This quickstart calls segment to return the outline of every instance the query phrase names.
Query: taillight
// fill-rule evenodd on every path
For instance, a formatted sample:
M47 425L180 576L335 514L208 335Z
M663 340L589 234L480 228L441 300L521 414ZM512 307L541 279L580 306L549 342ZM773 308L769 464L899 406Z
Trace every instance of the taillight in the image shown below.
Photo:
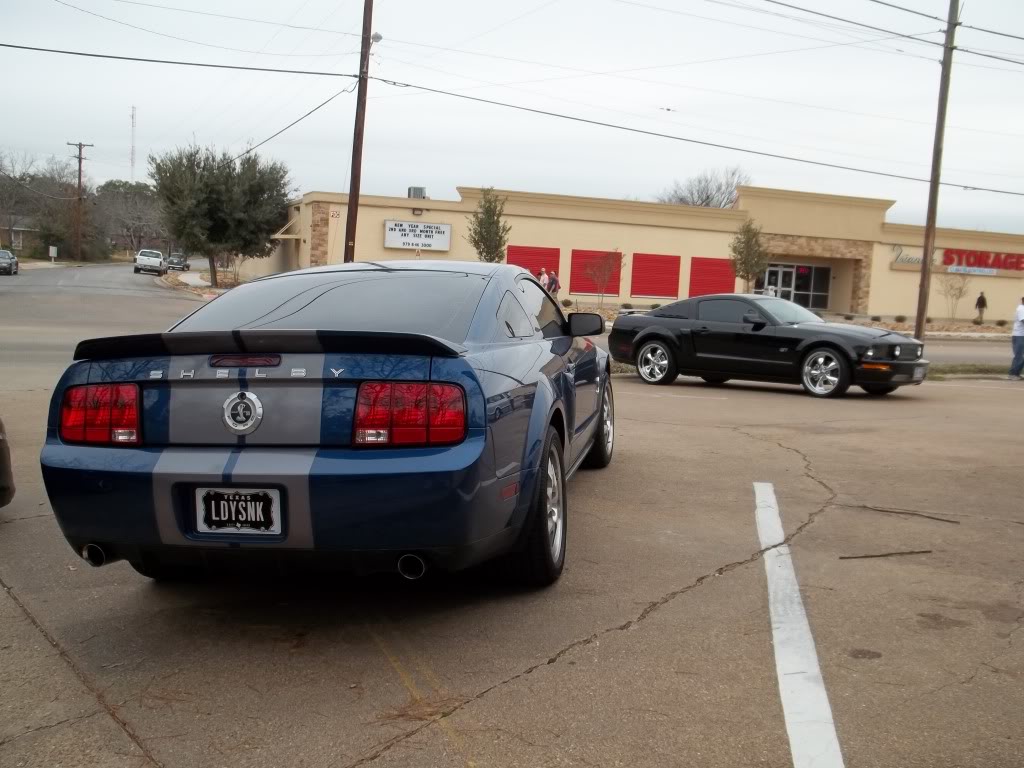
M362 445L409 446L416 445L440 445L458 443L466 436L466 410L463 390L457 385L433 383L410 383L366 382L360 385L357 399L354 426L354 444Z
M135 384L105 384L70 387L65 393L61 410L60 427L60 438L66 442L101 444L138 445L140 441L139 406L139 387Z

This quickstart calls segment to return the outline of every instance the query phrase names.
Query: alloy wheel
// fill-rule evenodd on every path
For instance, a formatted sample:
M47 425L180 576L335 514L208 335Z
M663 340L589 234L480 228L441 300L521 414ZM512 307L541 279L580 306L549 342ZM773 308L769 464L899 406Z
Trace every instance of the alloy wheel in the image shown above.
M834 354L828 351L821 351L810 355L804 363L803 374L803 380L806 387L817 395L827 395L832 393L836 388L839 382L840 372L840 364Z
M562 484L561 460L556 446L552 445L548 455L546 475L545 512L547 524L547 529L552 562L557 563L561 554L564 537L564 509Z
M668 353L665 348L657 344L652 344L643 349L639 357L638 371L645 380L651 382L660 381L667 373L669 362Z

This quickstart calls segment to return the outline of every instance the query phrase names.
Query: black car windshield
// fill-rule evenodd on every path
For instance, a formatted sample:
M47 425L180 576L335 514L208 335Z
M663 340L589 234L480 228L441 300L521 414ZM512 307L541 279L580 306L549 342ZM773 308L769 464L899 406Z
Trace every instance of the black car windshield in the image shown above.
M299 274L261 280L239 286L202 308L172 329L183 332L231 330L238 329L370 331L399 332L427 334L458 343L464 342L486 283L486 276L440 271L413 271L350 270Z
M757 301L758 306L765 310L781 323L787 324L810 323L823 323L822 319L813 313L798 304L779 298L764 298Z
M5 261L9 261L13 260L13 256L10 252L6 251L0 251L0 260Z

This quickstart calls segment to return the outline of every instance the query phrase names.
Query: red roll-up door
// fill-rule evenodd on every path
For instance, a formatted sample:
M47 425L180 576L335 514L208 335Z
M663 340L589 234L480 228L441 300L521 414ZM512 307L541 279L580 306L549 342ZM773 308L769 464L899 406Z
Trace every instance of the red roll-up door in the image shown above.
M680 256L634 253L632 265L631 296L639 297L678 298L680 266Z
M525 268L535 277L543 267L550 274L553 270L556 274L559 268L560 252L558 248L509 245L507 249L507 263Z
M609 251L594 251L573 249L571 255L571 267L569 289L570 293L585 294L597 294L601 293L596 273L598 266L606 258L610 267L608 280L604 290L604 295L618 295L620 291L621 265L621 253L615 253L609 258Z
M735 276L730 259L725 259L698 257L692 257L689 286L689 297L721 293L733 293L735 289Z

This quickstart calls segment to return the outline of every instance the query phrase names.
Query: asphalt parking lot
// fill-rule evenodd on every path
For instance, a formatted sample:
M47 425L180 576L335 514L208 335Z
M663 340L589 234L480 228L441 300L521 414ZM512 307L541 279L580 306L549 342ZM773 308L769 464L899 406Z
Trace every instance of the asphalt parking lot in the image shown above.
M382 578L267 577L171 587L151 584L122 563L92 570L65 545L48 507L36 464L49 394L78 337L161 329L196 305L143 279L112 290L80 277L77 289L54 276L19 295L0 283L0 324L17 330L0 340L0 408L14 449L18 496L0 518L0 766L825 766L969 766L1005 768L1024 766L1024 568L1024 508L1021 479L1024 384L1001 381L934 381L879 400L854 391L837 402L811 400L794 387L737 383L715 388L684 378L671 387L648 387L629 375L616 377L617 446L610 468L580 472L570 484L568 564L561 582L544 592L521 592L480 571L408 584Z

